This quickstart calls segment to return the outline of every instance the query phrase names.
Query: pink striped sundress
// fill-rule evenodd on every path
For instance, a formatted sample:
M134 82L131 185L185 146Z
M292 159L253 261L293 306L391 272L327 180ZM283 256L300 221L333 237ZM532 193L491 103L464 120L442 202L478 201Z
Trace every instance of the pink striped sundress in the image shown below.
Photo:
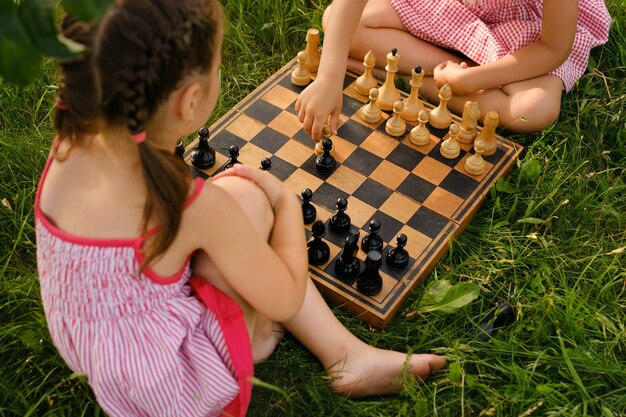
M389 0L408 31L418 38L439 46L460 52L473 61L481 65L495 61L504 56L538 40L541 34L542 12L542 0ZM550 73L562 79L566 91L570 90L586 70L591 48L607 42L611 18L603 0L580 0L576 35L570 55L562 65Z
M102 408L109 416L157 416L178 417L227 415L244 416L249 402L253 369L249 338L241 310L232 299L203 280L191 275L189 259L179 272L169 277L161 277L148 267L140 275L141 249L145 237L134 239L91 239L69 234L55 227L40 209L39 198L52 157L43 172L35 202L35 221L37 244L37 258L43 306L52 340L65 362L74 372L87 374L89 384ZM199 179L194 194L188 201L189 206L203 186ZM192 286L200 293L198 297L193 293Z

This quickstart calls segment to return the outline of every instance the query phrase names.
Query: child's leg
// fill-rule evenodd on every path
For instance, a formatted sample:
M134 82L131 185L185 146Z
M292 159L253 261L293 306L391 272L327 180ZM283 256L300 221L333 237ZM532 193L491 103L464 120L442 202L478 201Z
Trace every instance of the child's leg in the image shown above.
M255 363L263 362L271 354L284 332L284 328L256 312L248 303L235 292L223 278L207 254L201 253L194 258L193 273L203 277L213 285L227 294L237 302L242 308L251 340L253 359ZM256 228L258 233L268 239L273 226L274 214L263 191L249 180L234 176L228 176L214 180L214 184L226 190L235 200L239 202L242 208Z
M466 101L477 101L483 117L489 111L494 110L499 112L500 118L500 125L513 132L526 133L536 132L546 128L557 119L560 112L563 84L561 79L552 75L545 75L539 77L506 85L501 87L468 94L464 96L454 97L449 101L448 106L453 113L461 115ZM432 78L425 78L421 91L431 102L438 103L438 91Z
M445 358L432 354L408 355L403 353L375 348L365 343L348 331L332 312L311 280L309 280L303 306L294 318L284 323L285 327L296 337L317 357L333 379L329 382L334 392L345 396L356 397L394 393L402 389L402 385L397 382L405 373L424 380L431 374L445 365Z

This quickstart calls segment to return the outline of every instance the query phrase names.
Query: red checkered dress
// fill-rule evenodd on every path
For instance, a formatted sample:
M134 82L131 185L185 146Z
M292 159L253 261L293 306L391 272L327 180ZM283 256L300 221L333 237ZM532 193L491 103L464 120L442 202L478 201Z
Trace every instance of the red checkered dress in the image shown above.
M423 40L450 49L459 51L478 64L484 64L492 62L539 39L541 34L542 0L389 0L391 4L410 33ZM603 0L580 0L577 31L571 53L565 62L550 73L562 79L566 90L569 91L586 69L591 48L607 42L611 19Z

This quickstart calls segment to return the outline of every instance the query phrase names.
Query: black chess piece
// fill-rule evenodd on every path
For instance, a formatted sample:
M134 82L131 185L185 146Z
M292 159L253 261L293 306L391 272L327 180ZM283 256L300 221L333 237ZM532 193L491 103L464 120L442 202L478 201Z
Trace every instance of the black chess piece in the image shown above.
M260 169L266 171L270 171L272 166L271 159L266 157L264 157L261 161Z
M191 159L192 164L197 168L202 169L207 169L213 166L216 160L215 155L215 150L210 147L208 142L209 134L209 130L205 127L198 130L198 142L195 148L192 150Z
M311 189L305 188L301 193L302 204L301 204L304 221L304 224L310 224L314 222L316 217L316 208L311 203L312 198L313 194Z
M483 319L479 325L479 329L477 329L478 337L483 340L485 340L498 329L513 323L516 319L516 315L515 310L512 305L505 300L500 298L496 301L497 307L493 310Z
M373 296L379 293L382 288L382 278L380 275L379 270L382 264L382 255L380 251L372 250L368 252L365 262L365 270L359 274L356 281L357 283L357 289L363 294L369 296Z
M380 252L382 252L383 245L383 241L378 233L381 226L380 221L376 219L372 219L369 224L369 234L368 234L362 238L361 247L364 252L368 253L373 250Z
M239 153L239 147L235 145L231 145L228 151L229 155L229 159L228 161L224 167L224 169L227 169L232 168L235 164L239 164L242 162L238 161Z
M407 266L409 261L409 257L408 253L405 248L407 241L407 237L404 233L400 233L396 238L396 247L389 250L386 258L386 262L389 267L396 269L402 269Z
M327 262L330 257L330 249L327 243L322 240L322 238L325 234L325 224L320 220L316 220L312 226L312 239L307 242L308 257L309 263L314 266L318 266Z
M175 155L181 159L184 160L184 154L185 150L184 143L181 138L181 140L178 141L176 146L175 149Z
M334 157L330 153L333 144L331 139L325 138L322 142L323 153L316 158L316 169L321 173L325 174L332 173L336 166L336 161Z
M330 230L337 233L341 233L346 232L350 230L351 220L348 214L345 212L348 204L346 199L342 197L337 199L336 205L337 211L332 216L329 221L329 226Z
M361 269L361 263L357 256L360 233L358 230L350 230L345 242L341 255L335 262L335 271L339 278L348 285L352 285L352 284L358 275Z

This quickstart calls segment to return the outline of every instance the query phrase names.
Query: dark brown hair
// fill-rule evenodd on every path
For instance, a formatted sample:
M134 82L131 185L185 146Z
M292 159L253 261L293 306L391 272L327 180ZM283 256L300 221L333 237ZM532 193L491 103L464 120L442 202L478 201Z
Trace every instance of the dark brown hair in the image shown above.
M219 3L215 0L117 0L97 25L91 45L94 54L90 59L96 84L93 90L99 104L97 115L105 126L127 127L129 135L118 140L131 140L131 136L144 131L159 107L180 84L184 77L194 72L207 73L217 57L223 16ZM138 145L141 163L147 189L147 196L144 208L142 230L146 232L150 223L154 221L159 227L157 233L152 237L144 255L142 269L167 249L174 239L180 225L184 203L188 197L191 178L188 168L174 153L174 149L165 151L152 145L149 137ZM74 104L68 100L67 105L71 108ZM66 80L65 90L70 86ZM69 98L66 91L63 98Z
M92 63L92 54L93 40L98 24L87 24L67 14L62 20L61 32L65 37L85 46L85 52L73 58L59 61L59 87L57 101L57 109L54 119L54 126L62 140L67 140L72 144L79 143L87 135L92 135L98 132L99 106L100 98L94 69Z

